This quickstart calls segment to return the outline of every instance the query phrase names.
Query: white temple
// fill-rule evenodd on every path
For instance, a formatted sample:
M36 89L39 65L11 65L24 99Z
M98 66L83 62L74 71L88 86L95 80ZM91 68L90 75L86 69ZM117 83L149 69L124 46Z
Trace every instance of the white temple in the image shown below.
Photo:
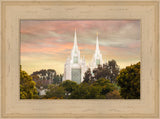
M82 82L83 82L83 80L84 74L87 69L85 59L83 58L82 60L80 56L80 51L79 51L77 43L77 38L76 31L75 29L74 40L74 45L71 52L71 56L67 58L67 60L64 67L64 74L63 81L66 80L71 80L77 82L78 84Z
M83 58L81 59L80 55L80 51L79 51L77 43L77 38L76 31L75 29L74 40L74 44L71 52L71 56L67 58L64 68L64 72L63 81L67 80L71 80L77 82L78 84L82 82L83 82L84 73L86 72L88 68L92 69L91 70L91 71L95 68L100 64L102 65L103 63L102 54L100 52L98 38L98 34L97 32L96 46L95 55L94 53L92 61L89 66L89 67L86 64L85 59Z
M99 44L98 38L98 34L97 32L96 45L96 49L91 62L89 66L89 67L91 70L92 72L95 67L96 69L98 65L102 65L103 63L102 54L100 53Z

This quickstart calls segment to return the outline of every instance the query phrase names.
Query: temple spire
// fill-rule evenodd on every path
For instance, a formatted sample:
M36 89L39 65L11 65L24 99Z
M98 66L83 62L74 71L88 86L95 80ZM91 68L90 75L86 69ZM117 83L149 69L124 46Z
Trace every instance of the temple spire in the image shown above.
M97 31L97 35L96 44L96 52L99 52L99 44L98 37L98 33Z
M74 44L73 48L76 49L78 49L77 41L76 28L75 29L74 40Z

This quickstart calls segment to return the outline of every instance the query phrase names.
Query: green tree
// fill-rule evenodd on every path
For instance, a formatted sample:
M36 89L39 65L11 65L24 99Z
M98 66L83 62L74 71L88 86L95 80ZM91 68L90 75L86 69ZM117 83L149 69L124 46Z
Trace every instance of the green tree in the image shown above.
M112 83L117 83L117 77L119 73L119 67L116 62L115 60L110 60L112 61L108 61L108 68L106 68L110 70L108 71L110 71L108 76L107 79L110 79Z
M60 99L64 98L65 96L65 91L63 87L59 87L59 86L54 84L50 84L48 87L46 94L46 98Z
M94 81L94 77L92 76L90 68L85 72L84 76L83 80L84 79L83 83L93 83Z
M53 83L56 84L60 84L62 81L62 77L64 77L60 74L61 75L57 75L56 72L53 79Z
M111 92L116 89L112 83L111 84L110 80L103 78L101 78L97 80L91 84L89 83L85 83L85 82L78 85L76 89L75 87L75 89L71 94L70 98L73 99L104 99L106 98L106 94L110 92Z
M103 78L101 78L99 79L93 83L93 87L94 86L101 88L101 94L104 95L111 91L112 91L116 88L114 86L110 81L110 80Z
M38 94L37 90L35 86L36 84L33 80L31 76L30 76L24 71L20 70L20 99L29 99L38 98Z
M77 88L72 92L69 98L74 99L86 99L86 96L89 95L88 86L88 84L86 83L83 83L79 84Z
M39 90L40 88L41 87L43 83L42 84L42 79L41 81L37 75L33 75L31 76L34 81L36 82L36 86Z
M72 93L70 97L72 99L103 99L106 97L103 95L101 95L100 91L101 93L101 88L91 85L90 85L87 83L82 83L79 85L78 86Z
M98 65L98 67L93 70L95 80L97 80L101 78L106 78L106 73L102 65Z
M64 81L59 85L63 87L66 93L64 94L66 94L66 98L68 98L68 97L72 92L73 91L78 87L78 84L76 82L68 80Z
M94 79L97 79L95 80L102 78L108 79L113 83L117 83L117 80L116 79L119 73L119 67L116 62L115 60L110 60L112 61L108 61L108 63L102 65L104 66L99 65L98 67L93 70L94 75Z
M117 77L118 83L118 84L121 88L120 89L120 94L123 98L128 99L139 99L140 97L140 62L137 62L139 63L129 66L128 66L124 69L121 70L119 76Z

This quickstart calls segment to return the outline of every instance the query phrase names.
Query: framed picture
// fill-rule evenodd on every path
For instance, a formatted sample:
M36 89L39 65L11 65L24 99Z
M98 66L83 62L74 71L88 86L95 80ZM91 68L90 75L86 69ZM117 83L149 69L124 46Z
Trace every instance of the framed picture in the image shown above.
M107 0L101 1L59 1L53 0L47 1L43 0L39 1L29 1L21 0L17 1L1 0L1 7L1 59L1 118L136 118L143 119L141 118L159 119L159 0L139 1L130 0L122 1L111 1Z

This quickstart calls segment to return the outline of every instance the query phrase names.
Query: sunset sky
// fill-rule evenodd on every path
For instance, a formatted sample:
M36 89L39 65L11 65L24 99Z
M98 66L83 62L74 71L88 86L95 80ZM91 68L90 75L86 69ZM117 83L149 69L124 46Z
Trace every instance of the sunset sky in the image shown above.
M43 21L21 20L21 31L20 29L21 36L21 61L22 69L26 71L26 72L30 74L35 71L43 69L55 69L58 74L63 74L65 61L69 55L70 57L71 50L73 46L74 31L76 27L77 34L78 46L81 53L81 57L84 56L88 65L91 60L95 50L96 40L96 34L98 31L99 37L99 44L103 59L105 62L114 58L121 69L129 65L137 63L140 59L140 44L141 46L140 37L140 21L136 20L105 20L71 21Z

